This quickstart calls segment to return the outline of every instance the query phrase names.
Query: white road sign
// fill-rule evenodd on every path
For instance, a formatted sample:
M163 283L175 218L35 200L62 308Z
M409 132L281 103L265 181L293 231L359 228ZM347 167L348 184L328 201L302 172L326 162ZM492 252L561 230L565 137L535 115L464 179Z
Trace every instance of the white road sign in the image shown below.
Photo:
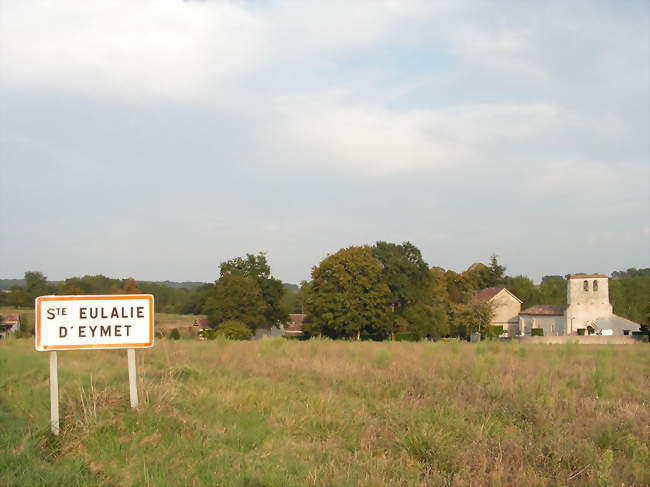
M154 340L154 299L152 295L98 295L96 296L42 296L37 298L35 304L35 345L37 351L47 351L85 349L127 349L152 347Z

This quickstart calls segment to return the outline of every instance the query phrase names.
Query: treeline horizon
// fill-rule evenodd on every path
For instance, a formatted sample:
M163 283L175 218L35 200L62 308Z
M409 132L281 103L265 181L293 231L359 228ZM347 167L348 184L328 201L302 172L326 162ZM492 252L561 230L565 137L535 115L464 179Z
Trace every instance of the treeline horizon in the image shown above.
M102 274L86 274L82 277L99 277L119 281L124 281L128 279L135 279L138 283L155 284L182 289L191 289L212 283L207 281L196 281L152 280L142 280L131 277L123 278L109 277ZM614 271L610 274L609 279L616 280L624 278L639 277L646 277L650 276L650 268L637 268L633 267L623 271ZM16 286L26 286L26 281L24 277L22 278L0 278L0 291L7 291ZM541 277L540 284L545 281L559 278L563 280L568 274L563 275L545 275ZM286 281L282 281L284 286L291 289L298 289L301 284ZM58 285L63 283L67 280L48 280L48 284ZM80 279L78 275L67 279ZM589 273L574 272L573 274L587 274ZM534 284L534 280L529 278Z
M418 248L408 242L400 244L378 242L372 246L352 246L325 257L312 271L311 279L300 284L284 283L273 276L265 253L249 254L222 263L214 283L159 281L137 281L133 278L120 279L97 275L86 275L52 282L40 271L27 271L21 284L13 284L8 291L0 292L0 306L30 309L36 296L50 294L64 295L142 293L155 295L157 312L208 316L211 326L217 329L222 322L234 320L245 324L251 331L285 322L291 312L308 314L305 328L308 333L335 337L393 337L396 332L408 332L418 337L463 336L489 324L492 311L471 299L476 292L486 287L505 287L522 301L522 310L537 304L566 305L566 278L559 275L544 276L538 285L524 275L510 276L506 274L507 267L498 262L498 256L492 255L487 263L474 263L461 273L431 265L424 261ZM610 300L616 314L646 326L650 320L650 268L630 269L612 272L610 282Z

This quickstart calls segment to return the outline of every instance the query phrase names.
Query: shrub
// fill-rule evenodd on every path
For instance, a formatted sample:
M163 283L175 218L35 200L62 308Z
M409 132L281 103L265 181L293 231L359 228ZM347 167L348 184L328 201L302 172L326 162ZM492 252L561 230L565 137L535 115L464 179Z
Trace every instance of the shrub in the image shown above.
M178 329L179 328L173 328L170 333L169 338L173 340L179 340L180 338L180 333Z
M543 328L532 328L531 331L531 336L544 336L544 332Z
M218 327L217 331L217 335L222 336L225 338L232 340L248 340L252 338L253 334L252 332L243 322L235 320L229 320L221 323Z
M584 328L578 328L577 330L577 334L581 336L584 336L586 332L586 329Z
M34 322L30 318L28 314L24 313L19 313L20 326L20 330L24 335L21 336L33 336L35 332L34 327Z
M397 341L410 341L412 342L417 341L417 338L413 333L409 332L396 332L394 336L396 342Z
M483 332L483 338L486 339L493 339L499 337L503 332L503 326L499 325L496 325L492 326L486 326Z

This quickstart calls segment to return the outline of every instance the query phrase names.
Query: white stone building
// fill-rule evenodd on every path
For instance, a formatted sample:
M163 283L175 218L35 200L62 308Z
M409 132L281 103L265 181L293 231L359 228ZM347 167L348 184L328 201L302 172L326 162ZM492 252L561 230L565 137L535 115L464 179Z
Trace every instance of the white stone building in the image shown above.
M631 321L613 314L612 307L609 301L608 284L608 277L601 274L586 275L582 274L568 276L567 308L564 313L567 335L577 335L579 329L584 329L598 334L627 335L640 330L640 325Z
M614 314L609 300L608 285L608 276L600 274L576 274L567 276L567 307L561 307L546 305L537 305L522 311L519 315L519 335L530 335L532 328L542 328L545 336L560 335L596 334L607 335L630 335L633 331L640 331L640 325Z
M542 328L544 336L555 335L565 335L566 331L564 313L566 307L562 306L544 305L534 305L522 311L519 315L519 323L517 335L522 336L531 335L533 328ZM510 336L516 336L511 334Z
M519 314L521 310L522 301L505 288L500 287L482 289L474 297L474 302L486 302L490 304L494 313L490 324L493 326L502 326L503 332L502 336L517 336L519 328Z

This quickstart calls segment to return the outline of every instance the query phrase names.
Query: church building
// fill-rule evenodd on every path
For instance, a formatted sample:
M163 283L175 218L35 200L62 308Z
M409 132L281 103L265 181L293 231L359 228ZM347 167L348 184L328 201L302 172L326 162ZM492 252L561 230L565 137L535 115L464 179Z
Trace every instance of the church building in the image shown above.
M579 335L597 334L602 335L630 335L633 331L640 331L640 325L614 314L609 300L608 277L602 274L575 274L567 276L567 306L539 305L534 305L518 313L518 322L517 326L504 327L504 336L514 337L531 335L533 329L542 329L544 336ZM499 312L500 302L490 299L504 293L487 293L483 289L475 297L491 295L486 301L490 302L494 309L494 320L500 318L503 313ZM511 299L512 303L508 307L508 314L512 315L515 302ZM492 325L502 325L495 321Z

